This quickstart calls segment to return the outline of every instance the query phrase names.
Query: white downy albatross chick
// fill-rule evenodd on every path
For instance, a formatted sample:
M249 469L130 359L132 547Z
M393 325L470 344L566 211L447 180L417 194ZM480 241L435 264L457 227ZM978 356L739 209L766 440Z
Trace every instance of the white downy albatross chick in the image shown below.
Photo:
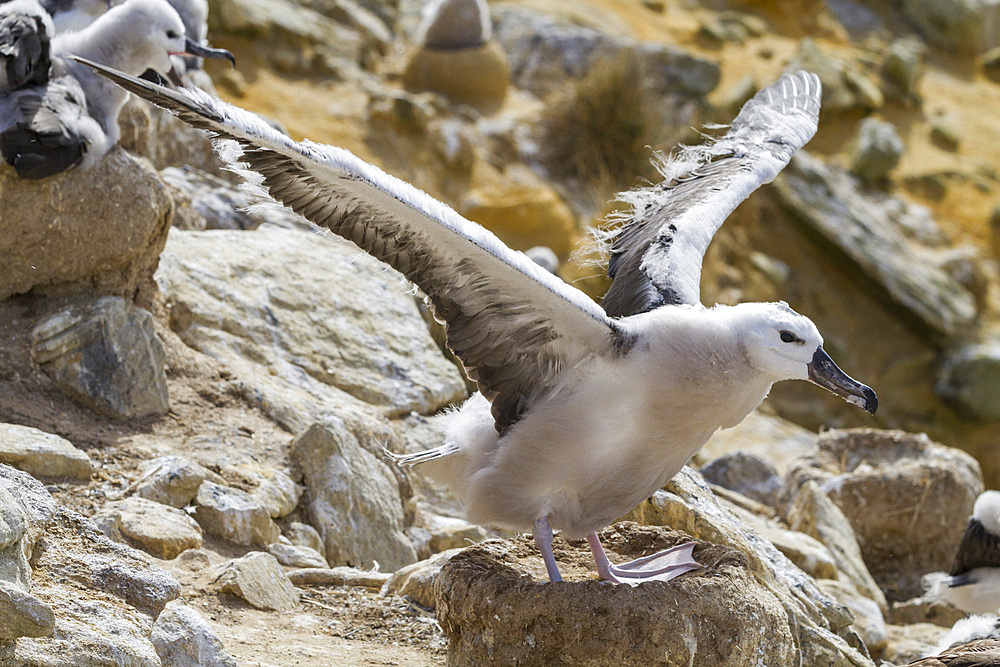
M183 24L176 12L165 0L127 0L122 5L112 8L83 30L57 35L51 42L52 65L49 78L43 83L0 95L0 153L22 178L43 178L77 166L88 169L119 140L118 115L128 96L127 92L67 56L78 55L113 66L133 74L140 74L150 69L166 75L172 69L170 55L208 55L233 59L228 52L205 49L186 38Z
M949 573L937 572L925 575L924 582L928 597L948 602L961 610L975 614L997 613L1000 609L1000 491L985 491L977 499Z
M533 531L552 581L561 580L551 548L552 526L571 538L588 537L601 577L614 581L665 580L695 567L690 544L620 566L609 563L595 532L622 515L672 478L716 429L737 425L767 394L774 381L807 378L873 413L878 402L873 390L847 377L823 351L821 336L812 322L781 303L704 307L698 302L701 257L724 218L760 184L771 180L816 129L820 97L819 78L804 72L786 75L746 104L724 137L709 147L682 151L680 166L668 164L666 183L631 195L635 218L615 240L611 268L616 279L604 304L614 315L438 201L339 148L290 140L253 115L195 90L174 91L91 64L112 80L228 142L221 154L232 163L259 175L259 183L274 199L340 235L403 273L427 294L436 316L446 324L447 342L481 390L454 413L445 445L396 460L407 465L436 460L461 498L472 521Z

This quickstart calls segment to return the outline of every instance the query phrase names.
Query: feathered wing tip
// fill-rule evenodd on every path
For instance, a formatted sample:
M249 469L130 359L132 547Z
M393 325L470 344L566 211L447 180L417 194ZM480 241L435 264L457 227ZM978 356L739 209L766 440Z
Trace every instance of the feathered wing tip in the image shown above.
M397 454L383 448L385 455L393 461L396 465L412 467L430 461L458 453L461 449L456 444L446 443L446 444L430 449L410 454Z

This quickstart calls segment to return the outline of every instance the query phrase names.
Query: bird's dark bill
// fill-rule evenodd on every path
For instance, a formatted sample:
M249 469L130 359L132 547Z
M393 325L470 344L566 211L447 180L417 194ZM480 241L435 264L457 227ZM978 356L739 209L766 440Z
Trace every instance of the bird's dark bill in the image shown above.
M219 49L203 46L195 42L189 38L185 38L185 52L176 54L197 57L224 59L229 60L232 65L235 66L235 57L230 51L223 49Z
M873 415L877 411L878 401L876 394L871 388L853 379L841 370L825 351L822 347L818 347L808 367L809 380L843 398L848 402L861 407Z

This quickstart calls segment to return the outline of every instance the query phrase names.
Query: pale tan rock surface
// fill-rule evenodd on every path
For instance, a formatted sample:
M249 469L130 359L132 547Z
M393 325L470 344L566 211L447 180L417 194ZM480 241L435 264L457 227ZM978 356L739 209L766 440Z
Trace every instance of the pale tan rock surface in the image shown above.
M272 520L269 511L248 493L242 490L217 484L206 480L200 486L194 501L194 518L206 533L217 536L235 545L265 547L278 539L281 530Z
M13 424L0 424L0 463L5 463L37 477L45 478L62 477L84 481L89 480L92 472L93 466L89 456L64 438L30 427Z
M110 538L132 545L160 559L172 559L188 549L201 547L203 541L202 530L198 523L182 510L137 496L132 496L123 500L108 503L92 518Z
M252 552L244 556L225 563L215 581L217 590L239 596L257 608L275 611L291 611L299 605L299 593L289 580L281 566L272 555L261 552Z

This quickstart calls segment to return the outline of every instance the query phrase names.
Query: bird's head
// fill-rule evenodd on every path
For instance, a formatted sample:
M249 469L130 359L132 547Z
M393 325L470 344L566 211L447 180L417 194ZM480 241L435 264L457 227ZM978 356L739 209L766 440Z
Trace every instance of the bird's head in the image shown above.
M845 400L874 414L877 408L877 396L871 388L854 380L841 370L823 349L823 339L814 323L808 318L797 313L783 302L742 304L737 308L743 321L742 327L745 332L743 341L749 360L758 370L779 380L792 379L808 380L836 394Z
M984 491L975 501L973 512L973 518L980 522L987 531L994 535L1000 536L1000 492L996 491Z
M129 64L130 74L137 75L150 68L162 75L168 75L173 67L170 56L193 56L226 59L235 64L234 56L227 50L209 48L197 43L190 38L178 13L166 0L126 0L107 12L104 16L113 16L118 22L143 27L139 30L118 30L119 35L135 35L132 50L135 55Z

